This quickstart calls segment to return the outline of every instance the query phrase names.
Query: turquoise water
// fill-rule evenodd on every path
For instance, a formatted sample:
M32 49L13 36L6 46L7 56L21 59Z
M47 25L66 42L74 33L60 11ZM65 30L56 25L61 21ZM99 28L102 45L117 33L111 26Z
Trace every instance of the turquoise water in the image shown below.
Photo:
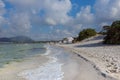
M44 54L46 51L46 47L45 49L44 44L0 44L0 67L3 67L3 65L8 64L13 61L21 61L23 58L28 57L35 56L33 55L40 54Z
M47 56L45 57L49 58L49 61L43 64L44 65L39 65L38 67L34 69L26 70L19 72L19 74L17 74L18 76L26 79L27 80L62 80L64 72L62 72L62 67L63 63L59 62L58 58L57 60L57 55L60 56L57 54L65 53L60 51L62 50L58 50L61 49L56 47L56 46L54 47L50 45L44 44L0 44L0 67L2 67L6 64L10 64L8 63L15 61L20 61L25 59L23 58L25 58L37 55L38 54L46 54L43 56Z

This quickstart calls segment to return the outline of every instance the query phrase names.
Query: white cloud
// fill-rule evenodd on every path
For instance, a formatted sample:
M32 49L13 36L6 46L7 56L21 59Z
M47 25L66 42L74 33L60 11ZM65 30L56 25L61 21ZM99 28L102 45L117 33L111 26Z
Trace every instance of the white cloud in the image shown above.
M0 27L4 23L8 24L9 28L9 29L8 33L15 34L26 34L30 31L32 27L36 27L36 26L40 27L44 29L43 27L47 26L51 28L50 34L47 35L48 34L41 33L41 35L45 35L44 38L49 36L50 35L53 37L58 38L59 37L72 36L77 35L80 30L84 28L91 27L95 27L102 26L106 24L110 23L114 20L120 19L120 0L96 0L94 6L86 5L84 5L76 15L77 16L73 17L67 14L71 11L72 8L76 6L77 10L79 6L71 3L71 0L0 0ZM6 1L13 6L13 9L7 10L9 9L5 9L5 5L4 1ZM56 27L60 26L60 25L64 27L64 31L61 27L60 29L54 27ZM8 15L7 20L4 16L4 14L6 14ZM7 35L7 31L5 31L6 33ZM99 26L94 26L97 25ZM55 36L56 34L56 37Z
M21 34L27 34L28 31L30 31L31 27L40 26L41 28L45 26L50 26L65 25L71 18L68 14L72 7L72 4L70 0L4 0L6 1L13 6L14 9L10 9L9 11L11 12L6 13L9 15L8 20L9 24L8 25L10 30L8 31L12 34L20 35ZM54 31L53 32L54 34Z
M17 8L22 9L31 9L31 10L35 8L35 9L39 9L39 7L43 5L40 5L43 3L41 1L43 0L4 0L6 1L13 5Z
M77 13L77 21L79 21L79 23L85 24L89 24L93 23L94 19L94 15L95 14L91 13L91 6L85 6L87 7L82 7L79 13Z
M5 14L6 10L5 9L5 5L3 1L1 0L0 1L0 27L2 27L3 26L5 22L5 18L2 16Z
M102 26L106 25L110 25L113 21L118 20L120 20L120 0L113 0L115 1L111 0L96 0L96 1L93 7L89 6L90 5L83 7L81 7L81 10L76 14L76 18L75 18L71 21L72 23L70 25L74 26L76 30L75 31L85 28L90 27L94 28L98 30L100 30ZM95 12L92 12L92 8L94 11Z
M100 20L98 21L111 21L115 20L120 19L120 0L113 0L115 1L111 0L96 0L95 7L94 5L96 12L96 18Z
M74 35L80 33L78 32L84 28L92 27L94 23L95 19L95 15L92 13L91 12L91 6L84 6L86 7L81 7L80 11L76 14L76 17L71 19L67 24L66 22L66 26L69 26L70 27L72 31L70 31L74 33Z
M45 14L44 15L44 19L43 19L46 24L52 25L63 24L67 22L70 18L71 17L67 15L70 10L71 10L72 6L71 2L69 1L71 0L6 0L9 2L14 5L17 11L21 11L28 12L32 14L32 13L35 14L40 14L38 13L42 10L44 10Z
M5 5L2 0L0 0L0 7L5 7Z
M24 35L28 35L31 36L29 32L30 30L31 32L31 28L35 26L40 26L41 28L45 26L50 26L63 25L71 19L70 15L69 17L68 14L68 13L71 9L72 5L70 1L71 0L4 0L0 0L0 31L1 34L0 35L1 37L6 36ZM51 34L47 34L41 33L41 35L46 35L44 37L52 38L48 35L51 35L53 39L53 37L57 38L59 37L57 33L56 36L53 36L55 32L55 28L54 31L51 32ZM13 6L11 10L11 8L9 9L5 8L6 5L5 5L4 1L8 2L9 4ZM59 35L62 37L64 35L64 36L70 34L69 31L64 30L63 32L61 31L59 31L63 33L62 35ZM44 10L44 14L40 15L38 14L43 10ZM5 27L9 27L7 28L3 28L4 23L5 23ZM31 35L35 36L34 33ZM7 15L7 17L3 16L6 15ZM39 37L43 38L41 36ZM66 33L65 35L64 33Z
M72 6L71 2L69 1L71 0L45 0L44 6L46 14L45 17L46 15L46 20L49 18L51 21L57 24L64 24L69 21L71 17L69 15L68 17L68 12L71 10Z
M51 18L48 18L47 16L46 21L47 23L51 25L56 25L57 24L56 21Z
M8 25L10 28L13 34L14 32L17 36L17 34L21 35L19 34L24 34L30 31L31 25L30 19L27 13L19 13L15 14L12 14L9 19L9 25Z
M3 24L4 25L6 21L5 21L4 17L0 16L0 26L1 28Z

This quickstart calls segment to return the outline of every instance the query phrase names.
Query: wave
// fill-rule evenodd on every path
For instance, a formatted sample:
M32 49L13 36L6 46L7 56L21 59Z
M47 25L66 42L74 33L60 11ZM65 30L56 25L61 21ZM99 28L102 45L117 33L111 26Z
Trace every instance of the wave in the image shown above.
M47 56L51 59L50 60L42 66L41 66L38 68L32 70L28 70L24 71L18 75L28 80L62 80L64 73L63 71L62 73L62 66L63 64L57 61L59 60L55 57L53 56L48 55L50 56ZM49 45L45 45L45 46L47 50L45 55L44 53L45 56L51 53L52 53L51 48Z
M46 48L46 52L42 55L49 55L51 52L51 48L49 44L44 45L44 48Z

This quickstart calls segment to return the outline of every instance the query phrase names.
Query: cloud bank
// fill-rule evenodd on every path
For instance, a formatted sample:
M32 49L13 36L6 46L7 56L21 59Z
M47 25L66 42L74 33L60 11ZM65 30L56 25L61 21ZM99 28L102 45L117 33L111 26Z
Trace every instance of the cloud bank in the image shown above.
M0 0L0 37L7 36L25 35L30 36L34 38L37 37L36 39L58 39L69 36L76 36L80 30L88 27L92 27L96 29L98 29L102 26L106 24L110 24L112 21L120 19L120 0L96 0L94 4L92 5L85 5L81 7L78 5L80 4L74 4L70 1L72 0ZM80 9L78 12L74 13L75 16L70 16L69 14L75 6L73 5L76 5L81 8ZM41 29L44 31L37 30L39 31L37 32L35 32L35 29ZM48 29L45 28L48 27ZM42 29L47 29L45 30Z

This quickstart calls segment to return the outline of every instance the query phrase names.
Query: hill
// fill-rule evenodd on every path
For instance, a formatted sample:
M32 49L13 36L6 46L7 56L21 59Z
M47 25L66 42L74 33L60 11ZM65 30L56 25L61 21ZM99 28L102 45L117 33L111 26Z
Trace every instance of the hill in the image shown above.
M6 37L0 38L0 42L9 42L22 43L30 43L35 41L30 38L25 36L15 36L17 37L12 37L8 38Z

